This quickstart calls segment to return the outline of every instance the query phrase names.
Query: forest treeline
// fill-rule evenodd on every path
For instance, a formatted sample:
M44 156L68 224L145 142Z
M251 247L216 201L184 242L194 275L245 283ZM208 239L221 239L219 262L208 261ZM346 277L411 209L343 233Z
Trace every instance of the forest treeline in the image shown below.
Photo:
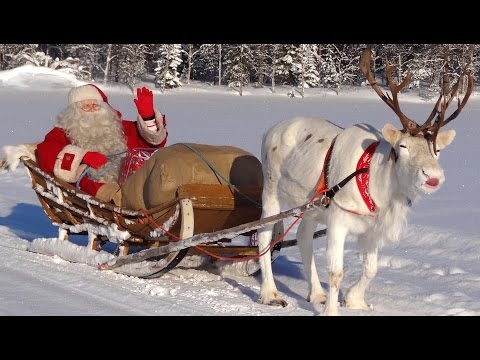
M145 78L153 79L155 85L162 91L184 85L193 80L218 85L226 85L241 90L243 86L270 87L273 93L277 85L295 86L301 93L306 88L322 87L340 90L342 86L362 86L366 82L359 70L359 56L368 44L0 44L0 70L8 70L27 64L42 66L67 72L82 80L109 83L124 83L132 89ZM385 85L385 58L395 66L395 80L400 82L408 70L412 73L411 86L428 88L435 91L439 88L445 68L445 54L448 54L448 71L452 77L458 77L462 68L469 68L475 77L479 69L480 44L378 44L373 47L373 71L378 82Z

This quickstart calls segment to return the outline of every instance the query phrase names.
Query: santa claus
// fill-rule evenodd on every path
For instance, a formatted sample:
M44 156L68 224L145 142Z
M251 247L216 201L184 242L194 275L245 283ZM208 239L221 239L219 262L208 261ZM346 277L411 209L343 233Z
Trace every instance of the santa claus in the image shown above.
M164 146L167 140L167 134L165 117L153 104L153 94L148 88L137 89L137 97L134 101L138 110L138 116L136 121L121 120L121 113L111 107L105 94L96 85L88 84L71 89L68 95L68 105L58 116L56 125L45 137L44 141L38 144L36 153L38 164L41 169L75 185L82 190L107 202L113 200L117 205L121 206L121 194L118 180L123 159L128 149L139 148L159 148Z

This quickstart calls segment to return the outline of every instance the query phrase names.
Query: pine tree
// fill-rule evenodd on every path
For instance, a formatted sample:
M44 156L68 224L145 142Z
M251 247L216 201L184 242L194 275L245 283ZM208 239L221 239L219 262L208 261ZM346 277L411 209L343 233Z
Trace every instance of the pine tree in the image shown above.
M37 55L39 44L2 44L2 69L12 69L29 63L38 66L40 66L39 60L36 55Z
M181 44L165 44L160 46L160 56L157 60L157 66L154 70L155 78L155 82L156 86L162 90L174 88L182 86L179 76L178 67L182 63L181 56Z
M116 58L117 66L117 71L118 81L127 84L134 93L136 85L140 80L140 77L145 74L146 70L145 65L145 61L147 45L143 44L121 44L120 47L118 57Z
M198 44L185 44L183 50L182 48L182 52L186 55L186 63L182 74L182 78L184 78L186 84L189 84L193 74L195 66L193 65L195 64L199 54L201 50L201 46Z
M354 85L358 79L359 73L359 55L361 52L362 44L326 44L323 49L323 56L321 70L321 75L322 85L328 88L334 88L338 95L342 85Z
M101 55L104 49L104 46L97 44L67 44L64 48L64 52L67 57L71 57L78 64L77 67L79 74L79 79L90 81L94 80L96 71L101 68L99 62L101 58Z
M243 92L243 87L249 83L250 71L252 64L252 54L250 46L246 44L236 44L227 46L226 48L224 64L225 68L225 79L228 81L229 87L237 88L241 97Z
M218 44L201 44L199 49L197 61L193 65L194 72L200 80L214 83L216 77L218 73L217 71L218 63Z
M319 74L317 69L318 59L318 52L317 45L311 44L300 44L298 50L298 54L300 59L300 63L293 63L293 71L296 73L300 83L300 92L302 97L304 97L304 88L314 87L318 86L319 80Z
M297 76L298 75L297 70L301 65L300 55L298 54L298 50L299 46L294 44L284 44L278 48L278 56L274 64L275 66L275 74L277 79L279 83L289 85L295 86L299 84L299 80Z

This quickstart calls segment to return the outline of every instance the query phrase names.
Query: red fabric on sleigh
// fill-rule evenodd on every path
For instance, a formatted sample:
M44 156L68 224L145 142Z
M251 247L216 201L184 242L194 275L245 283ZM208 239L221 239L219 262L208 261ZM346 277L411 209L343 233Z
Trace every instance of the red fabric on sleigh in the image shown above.
M159 149L153 148L134 148L128 150L125 158L123 164L122 170L119 179L119 183L121 187L124 184L128 177L137 171L143 164L147 160L151 157L154 152Z

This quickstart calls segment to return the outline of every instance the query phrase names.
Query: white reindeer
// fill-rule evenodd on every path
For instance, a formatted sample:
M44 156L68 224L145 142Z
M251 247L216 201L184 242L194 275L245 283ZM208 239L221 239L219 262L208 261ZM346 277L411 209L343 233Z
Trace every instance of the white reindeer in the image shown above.
M311 201L316 195L323 196L325 207L318 207L303 214L297 233L297 238L309 287L308 301L317 304L325 304L324 315L338 315L338 294L344 274L343 267L344 242L347 235L356 235L363 255L363 275L347 292L343 304L354 309L370 309L364 300L365 290L377 272L378 248L385 244L397 241L405 225L409 205L423 194L429 194L438 190L444 181L444 173L438 162L438 151L449 145L455 137L455 130L439 132L440 128L459 115L473 89L473 79L468 73L468 89L465 96L454 113L445 119L445 111L458 89L458 81L452 88L448 99L448 94L442 92L428 120L421 127L403 114L399 107L397 95L410 81L410 73L399 86L392 81L392 65L387 63L387 79L393 98L385 95L375 81L370 69L370 48L361 55L360 67L375 91L399 117L404 128L400 131L390 124L385 125L381 132L366 124L359 124L343 129L325 120L313 118L298 117L278 123L265 133L263 140L261 155L264 173L263 204L262 218L277 214L281 211L282 206L295 207ZM318 223L327 225L327 249L326 253L329 279L329 295L321 287L314 260L312 239ZM270 252L266 252L260 260L262 279L259 302L263 304L287 306L276 288L272 272ZM270 244L272 226L259 230L258 243L259 251L263 252ZM322 177L327 185L320 187L330 191L321 195L316 190Z

